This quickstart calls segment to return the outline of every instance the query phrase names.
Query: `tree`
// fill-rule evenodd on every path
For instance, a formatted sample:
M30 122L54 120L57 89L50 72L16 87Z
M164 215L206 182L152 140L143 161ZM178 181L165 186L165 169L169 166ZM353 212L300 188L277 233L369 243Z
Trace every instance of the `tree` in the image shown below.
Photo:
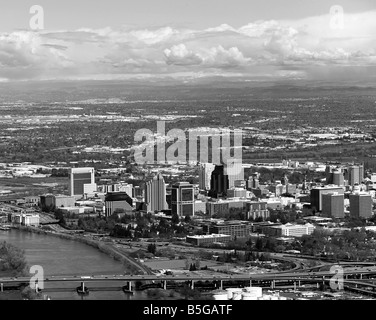
M195 263L191 263L189 270L190 271L196 271L197 269L196 268L196 264Z
M39 291L38 293L29 286L27 286L21 291L21 295L23 299L30 300L42 299L41 298L41 294Z
M147 248L148 252L151 253L155 255L156 251L156 244L150 243Z
M171 220L173 224L178 224L180 221L179 216L175 213L173 214L172 215L172 220Z
M251 250L253 245L253 243L251 237L245 242L247 243L245 243L248 249Z
M24 255L24 251L6 242L2 242L0 245L0 271L4 271L9 272L14 276L21 275L27 275L27 264L26 259Z
M261 251L263 248L263 242L261 238L257 238L255 246L258 251Z

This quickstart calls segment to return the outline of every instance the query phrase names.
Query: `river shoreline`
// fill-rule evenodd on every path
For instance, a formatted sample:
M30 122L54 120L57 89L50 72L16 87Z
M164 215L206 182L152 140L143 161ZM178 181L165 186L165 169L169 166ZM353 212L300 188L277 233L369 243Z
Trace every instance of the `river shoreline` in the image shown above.
M133 274L139 274L146 273L140 267L138 263L132 258L123 253L119 253L113 246L100 241L94 240L79 236L75 235L54 232L47 230L45 230L34 227L17 225L12 228L22 231L52 236L67 240L71 240L80 242L99 250L101 252L122 263L126 270L126 273ZM147 268L143 268L144 270Z

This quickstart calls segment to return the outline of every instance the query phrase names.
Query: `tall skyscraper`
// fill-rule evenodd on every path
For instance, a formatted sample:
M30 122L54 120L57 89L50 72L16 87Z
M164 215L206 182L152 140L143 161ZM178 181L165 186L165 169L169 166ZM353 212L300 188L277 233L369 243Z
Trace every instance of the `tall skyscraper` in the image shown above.
M209 190L210 188L210 183L212 171L214 170L215 166L214 164L210 163L203 163L199 165L199 188L203 190Z
M84 167L82 168L71 168L69 174L70 179L69 190L70 195L75 197L79 196L83 196L84 194L93 193L95 192L97 187L95 183L95 179L94 168L90 167Z
M185 216L193 216L195 211L194 202L194 190L193 185L187 182L180 182L173 185L171 191L171 204L172 214L176 214L180 217Z
M148 212L152 212L159 211L167 209L166 194L166 187L164 179L161 174L158 174L153 177L153 179L147 182L145 186L145 199Z
M209 194L210 197L216 198L226 196L227 189L229 189L229 177L225 174L225 170L224 165L216 165L215 168L212 173L211 178L211 184Z
M343 218L345 217L344 210L344 196L343 194L333 193L329 193L327 194L323 194L322 197L322 214L325 216L335 218Z
M152 212L159 211L167 209L166 194L166 184L162 175L160 174L156 174L151 181L146 182L145 189L145 199L147 210L148 212Z
M372 215L372 199L371 195L367 194L350 194L349 198L350 202L350 215L351 217L370 218Z
M355 166L350 166L348 169L348 181L349 185L354 186L355 184L359 184L363 181L364 177L364 166L362 165L353 165Z
M340 186L344 186L344 175L342 171L340 170L336 170L332 172L332 183L335 185Z

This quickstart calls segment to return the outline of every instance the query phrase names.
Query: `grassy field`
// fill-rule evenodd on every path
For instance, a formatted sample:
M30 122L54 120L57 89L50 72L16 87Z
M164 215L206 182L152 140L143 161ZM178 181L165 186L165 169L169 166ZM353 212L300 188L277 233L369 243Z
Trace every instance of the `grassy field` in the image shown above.
M186 261L187 259L167 260L157 259L159 260L156 259L152 260L148 260L143 263L145 265L154 270L166 269L177 270L186 270ZM206 266L210 268L211 267L216 267L222 264L212 260L200 260L200 267L202 267ZM191 260L192 259L188 259L188 260L190 264Z
M23 177L19 177L15 178L0 178L0 190L8 190L12 192L12 193L5 195L0 197L0 200L12 199L18 197L40 195L44 193L63 193L68 190L68 178L54 177L39 178Z

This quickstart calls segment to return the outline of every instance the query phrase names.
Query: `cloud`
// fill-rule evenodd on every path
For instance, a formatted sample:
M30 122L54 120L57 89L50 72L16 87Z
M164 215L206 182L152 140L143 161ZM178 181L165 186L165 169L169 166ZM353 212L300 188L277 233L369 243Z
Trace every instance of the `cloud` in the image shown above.
M352 67L356 75L367 74L365 67L376 66L376 11L344 15L344 29L332 29L329 15L310 17L298 20L270 21L254 21L238 28L225 24L200 30L180 29L170 27L135 29L115 29L108 27L99 29L83 28L75 30L60 30L40 32L18 31L7 33L0 33L0 78L13 80L22 79L76 78L106 78L136 75L164 76L170 74L196 74L200 77L210 74L232 75L239 73L248 78L260 76L282 78L310 77L319 78L321 73L326 77L330 76L330 69L339 74L338 67Z
M37 33L31 32L18 31L10 34L0 34L0 57L1 77L8 79L17 79L32 78L41 74L47 69L60 69L69 66L70 62L67 56L62 52L63 48L60 48L53 45L43 44L40 37Z
M198 65L202 63L203 59L196 53L190 50L188 50L184 44L178 44L180 45L175 45L171 48L169 49L165 49L164 52L166 59L167 64L172 65L170 64L186 66L189 65Z

